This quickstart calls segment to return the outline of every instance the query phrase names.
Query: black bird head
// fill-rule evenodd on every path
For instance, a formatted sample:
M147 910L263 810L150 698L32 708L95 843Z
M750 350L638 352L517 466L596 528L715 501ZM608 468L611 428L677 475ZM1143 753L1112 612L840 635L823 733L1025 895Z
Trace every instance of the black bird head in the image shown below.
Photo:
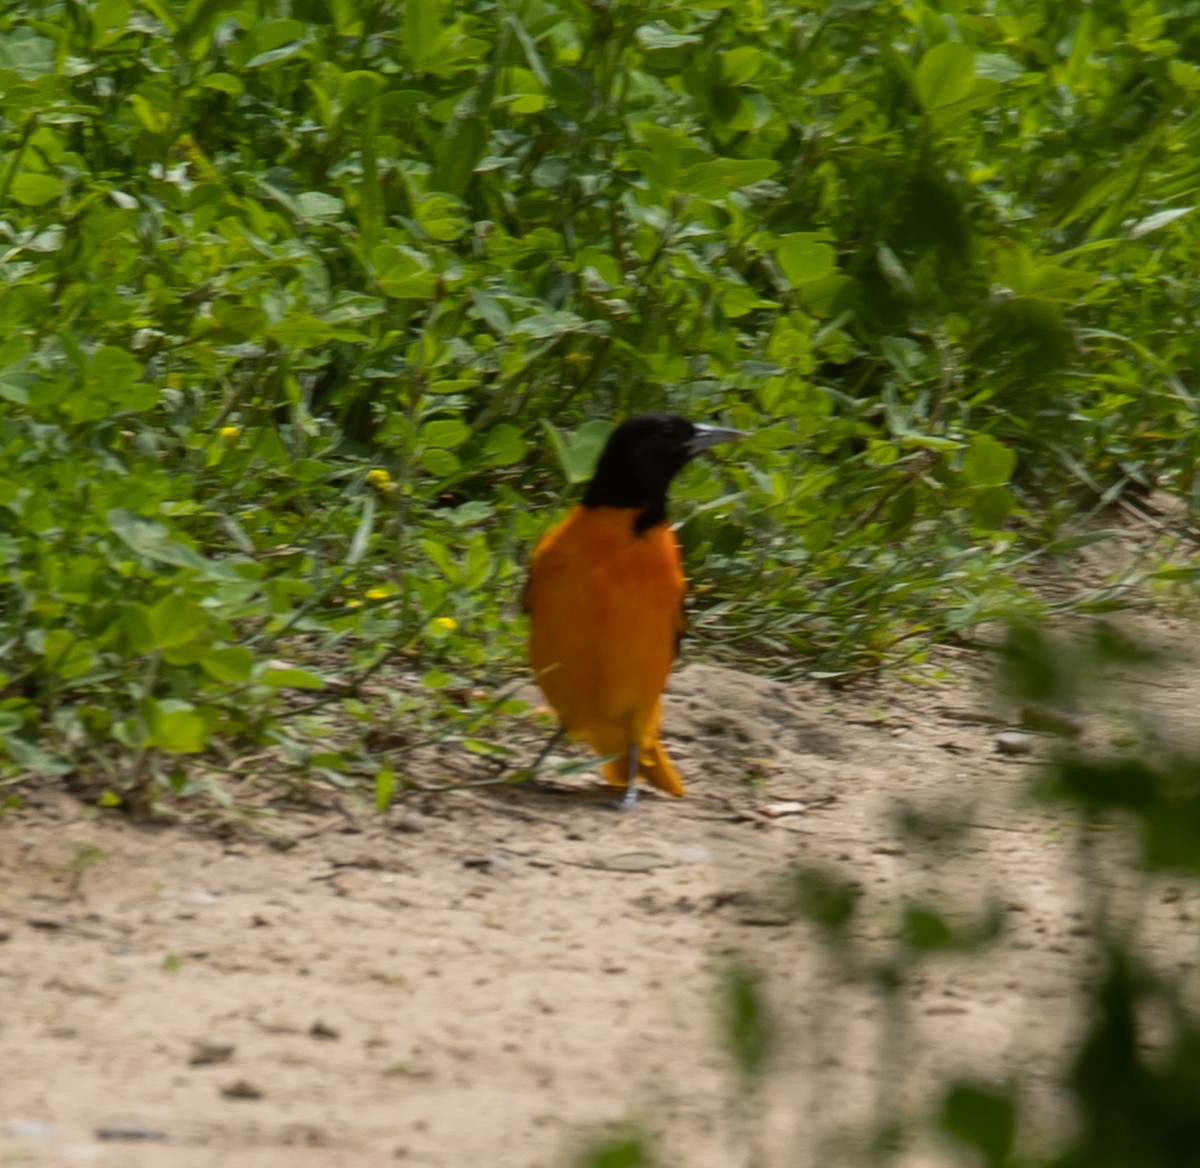
M666 521L667 490L672 480L693 456L708 447L747 436L740 431L693 423L679 416L667 413L647 413L630 417L617 426L605 445L583 499L583 506L629 508L639 512L634 525L639 533Z

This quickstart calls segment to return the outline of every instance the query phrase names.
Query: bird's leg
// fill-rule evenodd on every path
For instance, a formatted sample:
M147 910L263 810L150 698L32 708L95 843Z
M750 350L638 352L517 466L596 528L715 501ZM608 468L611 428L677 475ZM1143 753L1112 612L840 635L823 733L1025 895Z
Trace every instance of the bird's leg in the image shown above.
M625 793L619 805L619 809L623 811L631 810L635 806L638 797L637 782L639 767L639 746L634 742L628 749L627 781Z

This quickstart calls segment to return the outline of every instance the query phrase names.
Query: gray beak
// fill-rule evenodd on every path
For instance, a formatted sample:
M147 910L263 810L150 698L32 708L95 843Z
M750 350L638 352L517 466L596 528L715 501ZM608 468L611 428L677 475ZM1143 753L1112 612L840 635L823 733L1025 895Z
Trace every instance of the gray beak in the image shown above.
M702 424L695 424L695 434L687 444L686 449L689 456L695 455L701 451L726 442L743 439L750 436L745 432L728 428L724 428Z

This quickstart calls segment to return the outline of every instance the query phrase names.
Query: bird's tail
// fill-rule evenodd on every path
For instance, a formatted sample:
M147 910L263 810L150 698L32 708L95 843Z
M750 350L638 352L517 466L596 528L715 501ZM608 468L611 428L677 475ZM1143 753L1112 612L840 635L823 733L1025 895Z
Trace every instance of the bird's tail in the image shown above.
M641 745L639 761L639 777L668 794L679 797L685 794L684 785L656 733L650 742ZM625 787L627 777L627 764L623 756L604 764L603 773L608 782L614 786Z

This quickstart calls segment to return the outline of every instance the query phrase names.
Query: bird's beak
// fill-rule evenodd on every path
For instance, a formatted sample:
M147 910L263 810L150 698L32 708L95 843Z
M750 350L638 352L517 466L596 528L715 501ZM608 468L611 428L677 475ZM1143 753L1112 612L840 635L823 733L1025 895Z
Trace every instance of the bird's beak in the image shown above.
M701 424L695 424L695 433L688 443L686 448L689 456L722 443L743 439L750 436L745 432L728 428L724 428Z

